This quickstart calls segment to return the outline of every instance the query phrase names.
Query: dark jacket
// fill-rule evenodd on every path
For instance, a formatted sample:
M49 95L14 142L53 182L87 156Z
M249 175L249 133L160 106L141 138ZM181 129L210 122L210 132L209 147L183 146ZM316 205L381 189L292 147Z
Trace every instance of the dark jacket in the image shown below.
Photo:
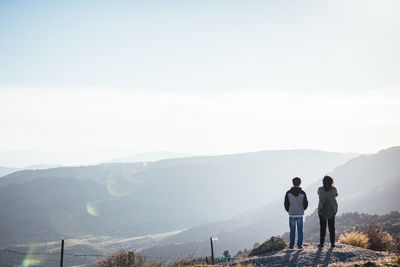
M336 199L337 195L338 196L337 190L334 186L331 190L325 192L323 187L319 187L318 190L319 199L318 210L319 215L326 219L330 219L334 217L335 217L336 214L338 209L338 205Z
M286 192L285 199L284 203L285 209L289 214L291 216L300 216L304 215L304 210L306 210L308 206L308 202L306 194L300 187L293 187L288 191Z

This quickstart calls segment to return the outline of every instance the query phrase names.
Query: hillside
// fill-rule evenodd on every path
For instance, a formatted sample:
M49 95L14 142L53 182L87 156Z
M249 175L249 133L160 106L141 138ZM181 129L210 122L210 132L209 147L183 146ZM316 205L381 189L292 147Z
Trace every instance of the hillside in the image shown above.
M392 235L392 236L400 245L400 212L396 211L387 214L381 215L373 215L355 212L345 213L335 217L336 238L338 239L341 233L350 232L356 230L362 230L363 227L370 225L385 231ZM310 215L305 218L304 227L304 238L305 242L319 242L319 219L316 211ZM283 234L283 238L287 241L289 240L289 233L287 232Z
M287 214L283 207L283 197L286 190L280 190L281 196L276 200L261 208L254 209L227 220L191 228L178 235L163 240L153 247L145 249L143 252L149 255L171 255L178 256L194 254L200 256L208 255L208 239L211 235L218 238L215 247L218 253L222 253L226 249L234 253L245 248L251 248L254 243L264 241L267 237L288 231L287 220ZM355 211L373 214L382 214L400 210L400 195L396 193L400 190L399 176L400 172L400 147L394 147L372 155L363 155L349 161L330 172L334 179L339 192L339 214L348 211ZM316 191L322 182L317 182L304 189L308 195L309 203L308 215L314 211L318 203Z
M255 266L320 266L318 265L326 266L331 265L342 266L354 263L373 261L376 262L390 262L396 259L397 255L392 253L375 251L347 245L339 244L334 249L326 247L319 249L315 243L313 244L304 244L304 250L290 250L286 249L277 252L273 252L260 256L253 257L242 260L236 261L233 263L241 263L242 265L251 264Z
M61 168L39 171L24 171L4 177L4 186L0 187L1 203L8 201L15 202L7 211L3 205L0 209L11 216L0 220L8 225L12 222L13 229L0 233L11 240L23 240L28 236L30 242L45 241L52 237L79 238L66 240L73 244L70 248L83 253L87 250L102 254L113 248L122 247L141 252L152 257L168 259L190 255L202 257L209 256L209 237L214 235L217 239L214 244L216 255L221 255L224 250L229 250L233 256L239 250L252 248L255 242L262 242L271 236L287 231L287 215L283 208L283 194L290 185L290 178L282 178L282 190L277 192L281 197L260 208L250 209L230 218L211 223L206 223L167 235L134 237L140 235L138 229L143 233L145 228L140 229L139 219L150 229L155 229L161 220L167 224L171 217L184 219L184 216L167 212L171 199L181 200L186 199L187 203L175 203L173 207L181 207L180 213L195 218L199 215L210 215L217 219L226 208L236 208L240 201L247 201L249 194L237 194L231 197L223 192L219 186L209 188L206 192L214 192L214 195L202 194L204 202L219 196L221 201L209 202L214 204L206 206L206 210L201 211L201 206L194 206L190 194L196 195L196 188L183 183L182 177L201 177L225 179L214 184L230 181L237 181L246 170L251 174L256 169L265 173L271 172L278 173L280 169L290 168L300 173L299 162L309 167L313 165L309 157L299 161L300 151L287 157L284 164L278 165L278 155L271 152L261 152L217 157L200 157L166 160L147 164L107 164L96 166L69 168ZM370 208L372 214L378 206L366 205L364 192L370 192L367 197L373 199L381 197L382 192L396 192L398 183L397 175L399 167L396 160L400 158L400 148L392 148L372 155L357 157L332 170L339 193L340 212L349 209L348 204L357 207ZM361 214L339 215L337 220L338 230L343 224L347 230L350 226L361 226L363 222L374 222L395 235L398 212L382 216ZM316 204L312 194L321 182L317 182L305 187L310 199L310 218L306 218L305 229L306 235L313 237L312 232L318 231L318 223L307 223L316 214L311 214ZM263 180L256 176L250 175L246 181L227 185L236 190L233 186L243 187L244 182L249 187L254 185L252 192L261 183L271 184L271 180ZM397 194L390 194L385 196L388 205L379 209L379 215L388 209L398 210ZM164 204L163 221L153 214L151 220L143 220L150 214L148 210L158 213L152 207L157 199L159 205ZM53 200L56 194L66 201L56 201L56 209L50 209L42 204ZM19 220L23 214L33 222L28 235L23 223ZM372 165L385 179L374 180L371 176L376 172L364 173ZM273 186L266 186L262 188L264 199L272 199L265 192L276 193ZM340 190L348 186L353 186L355 179L358 185L351 190ZM340 200L353 195L357 196L350 202ZM131 192L122 190L131 188L133 181L136 186ZM370 190L383 185L384 191ZM135 216L128 210L122 210L129 205ZM150 195L138 194L142 189ZM229 166L233 166L231 171L223 172ZM358 182L364 178L368 179L368 183ZM230 204L224 199L220 196L229 197ZM49 220L58 216L63 220ZM164 191L169 193L154 198ZM41 239L37 239L36 233L41 233ZM69 198L68 194L76 196L73 200ZM14 208L22 211L18 214L14 212ZM58 250L58 241L53 249ZM268 169L259 170L261 165ZM235 170L238 174L230 176ZM162 179L164 173L168 179ZM37 209L40 215L35 216ZM69 222L63 225L60 221ZM26 236L17 235L21 232ZM29 249L28 243L24 248ZM88 233L96 236L87 236Z
M306 150L294 150L292 151L268 151L208 157L197 157L173 159L147 163L116 163L79 167L64 167L41 170L28 170L16 172L0 178L0 211L2 215L0 220L2 239L3 243L30 242L80 237L86 235L106 235L114 237L131 237L172 231L227 218L244 211L271 201L280 195L280 190L287 187L292 176L301 175L307 181L312 182L331 169L345 162L354 155ZM55 209L50 207L53 202L57 204Z
M20 169L15 168L1 167L0 168L0 177L4 176L19 170Z
M339 212L351 212L355 211L373 214L384 214L394 210L399 210L400 195L396 193L400 188L400 147L392 147L371 155L361 155L352 159L334 170L329 174L335 179L334 183L338 190L339 194L338 200L339 208ZM318 197L316 193L317 189L323 183L317 182L307 188L311 205L310 209L312 212L318 203Z

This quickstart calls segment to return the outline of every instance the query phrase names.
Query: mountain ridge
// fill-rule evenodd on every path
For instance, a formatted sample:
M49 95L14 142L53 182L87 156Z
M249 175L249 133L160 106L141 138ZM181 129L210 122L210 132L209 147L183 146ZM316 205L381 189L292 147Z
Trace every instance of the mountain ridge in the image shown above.
M138 236L173 231L208 222L224 219L275 198L278 191L274 188L284 188L291 180L286 178L299 173L310 179L315 179L330 169L348 160L353 155L325 152L298 150L294 151L268 151L230 155L162 160L157 162L143 163L110 163L93 166L71 167L64 167L42 170L29 170L17 172L0 178L0 189L2 196L0 211L3 215L1 221L4 225L11 224L20 225L21 230L29 217L20 215L5 207L14 205L9 200L15 199L13 195L23 195L17 192L12 195L9 189L14 184L20 184L19 190L30 193L23 198L39 211L45 221L41 224L36 219L29 224L45 225L49 223L46 218L54 217L53 211L44 209L46 203L42 202L39 191L30 192L29 188L41 183L47 179L53 181L54 186L47 200L51 202L58 198L57 190L69 179L77 186L69 191L76 199L66 203L65 212L72 211L69 216L75 219L84 229L89 229L85 234L101 234L102 229L112 236ZM21 231L13 234L22 242L27 235L34 241L34 234ZM47 238L52 241L62 236L53 231ZM93 181L96 186L86 189L85 180ZM86 211L86 215L77 212L75 205L79 205L80 210ZM5 239L11 241L6 232L1 232ZM89 191L91 196L98 196L91 198L84 197ZM69 232L69 237L74 237L73 232ZM87 223L94 223L93 227L89 227ZM27 209L25 214L32 214ZM99 195L94 193L95 187ZM25 209L22 204L20 209ZM242 199L238 201L240 194Z
M355 211L370 213L384 214L400 208L396 203L400 203L400 196L396 193L400 188L398 176L400 169L400 147L397 146L382 150L375 154L358 156L337 167L328 174L333 176L339 192L339 213ZM287 231L287 215L283 207L283 198L285 190L281 191L281 199L276 199L265 206L234 217L228 220L190 228L178 235L159 242L155 247L143 250L150 255L159 254L163 255L164 250L170 255L177 251L184 251L188 255L195 251L208 254L208 237L212 235L219 238L220 250L228 249L232 252L251 247L255 242L263 242L266 237ZM312 184L304 189L308 195L310 205L307 214L311 214L318 204L317 189L323 183L319 181ZM391 170L385 178L385 185L380 179L374 180L372 179L376 173L384 173L385 170ZM361 190L368 192L369 199L365 199L364 193L352 198L351 195ZM185 236L191 236L202 242L195 241L189 242ZM366 174L370 174L368 182L362 183ZM377 190L378 186L383 186L383 190ZM377 170L371 173L369 169ZM366 190L362 189L364 185Z

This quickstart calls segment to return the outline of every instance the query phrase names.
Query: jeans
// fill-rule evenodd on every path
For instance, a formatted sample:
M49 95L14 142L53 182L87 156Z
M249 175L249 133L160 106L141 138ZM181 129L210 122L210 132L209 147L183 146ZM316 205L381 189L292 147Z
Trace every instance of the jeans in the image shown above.
M335 221L334 223L335 218L336 217L334 217L330 219L326 219L320 215L319 214L320 224L320 244L324 244L325 239L327 222L328 222L329 233L330 235L330 240L331 244L334 244L335 242Z
M297 245L298 247L302 247L303 241L303 217L289 217L290 236L290 242L289 247L292 248L293 248L295 242L295 238L296 226L297 224L298 240Z

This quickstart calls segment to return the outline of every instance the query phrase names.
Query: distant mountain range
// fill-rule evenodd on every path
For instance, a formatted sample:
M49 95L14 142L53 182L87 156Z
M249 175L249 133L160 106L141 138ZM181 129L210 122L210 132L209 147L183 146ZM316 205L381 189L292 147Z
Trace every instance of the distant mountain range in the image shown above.
M91 165L114 162L137 162L156 161L164 159L193 156L188 154L163 151L159 151L146 153L142 153L129 149L118 150L107 150L75 152L61 152L26 150L28 151L0 151L0 166L4 167L22 169L27 169L27 166L49 165L50 166L74 166Z
M0 167L0 168L0 177L1 177L14 172L20 170L16 168Z
M176 153L164 151L159 151L157 152L153 152L136 154L128 156L116 158L106 162L109 162L107 163L126 162L142 162L157 161L165 159L179 158L190 157L196 156L192 154L178 153Z
M4 167L0 167L0 178L3 176L8 175L8 174L22 170L28 170L26 169L34 170L45 169L59 167L59 165L54 165L36 164L38 165L33 165L20 168L14 168Z
M64 166L60 164L37 164L37 162L62 162L64 158L74 158L74 153L40 152L42 151L17 151L1 152L0 150L0 162L4 163L8 163L13 166L16 165L20 166L21 164L28 163L32 163L36 162L36 164L20 167L0 167L0 177L4 176L17 171L26 170L36 170L54 168ZM105 161L102 163L117 163L140 162L147 162L163 160L164 159L181 158L195 156L191 154L177 153L163 151L155 152L133 154L128 156L120 157ZM80 164L76 164L77 166L88 165L82 163L88 160L83 158L82 157ZM65 166L70 164L64 164Z
M283 199L285 190L279 190L280 196L276 200L261 208L251 210L233 218L188 229L180 234L162 240L155 246L146 249L142 252L150 256L167 257L180 257L187 255L205 256L209 254L209 237L214 236L219 240L215 242L216 253L221 254L227 248L232 254L245 248L251 249L255 242L264 242L269 236L281 234L288 230L288 216L283 207ZM335 180L335 184L338 190L339 213L353 211L375 214L384 214L393 211L400 211L400 196L399 192L400 188L400 147L393 147L372 155L361 155L350 160L329 173ZM319 181L305 188L310 203L308 214L312 213L316 208L318 201L316 191L321 184L321 179Z
M290 186L292 177L299 176L308 184L320 179L323 175L352 158L354 154L335 153L307 150L289 150L287 151L267 151L218 156L178 158L145 163L110 163L93 166L52 168L43 170L25 170L16 172L0 178L0 227L1 245L56 240L63 238L81 237L87 235L126 237L167 232L226 219L252 208L262 206L281 197L282 192ZM252 215L241 220L248 221L226 229L234 229L239 225L248 225L256 216Z

